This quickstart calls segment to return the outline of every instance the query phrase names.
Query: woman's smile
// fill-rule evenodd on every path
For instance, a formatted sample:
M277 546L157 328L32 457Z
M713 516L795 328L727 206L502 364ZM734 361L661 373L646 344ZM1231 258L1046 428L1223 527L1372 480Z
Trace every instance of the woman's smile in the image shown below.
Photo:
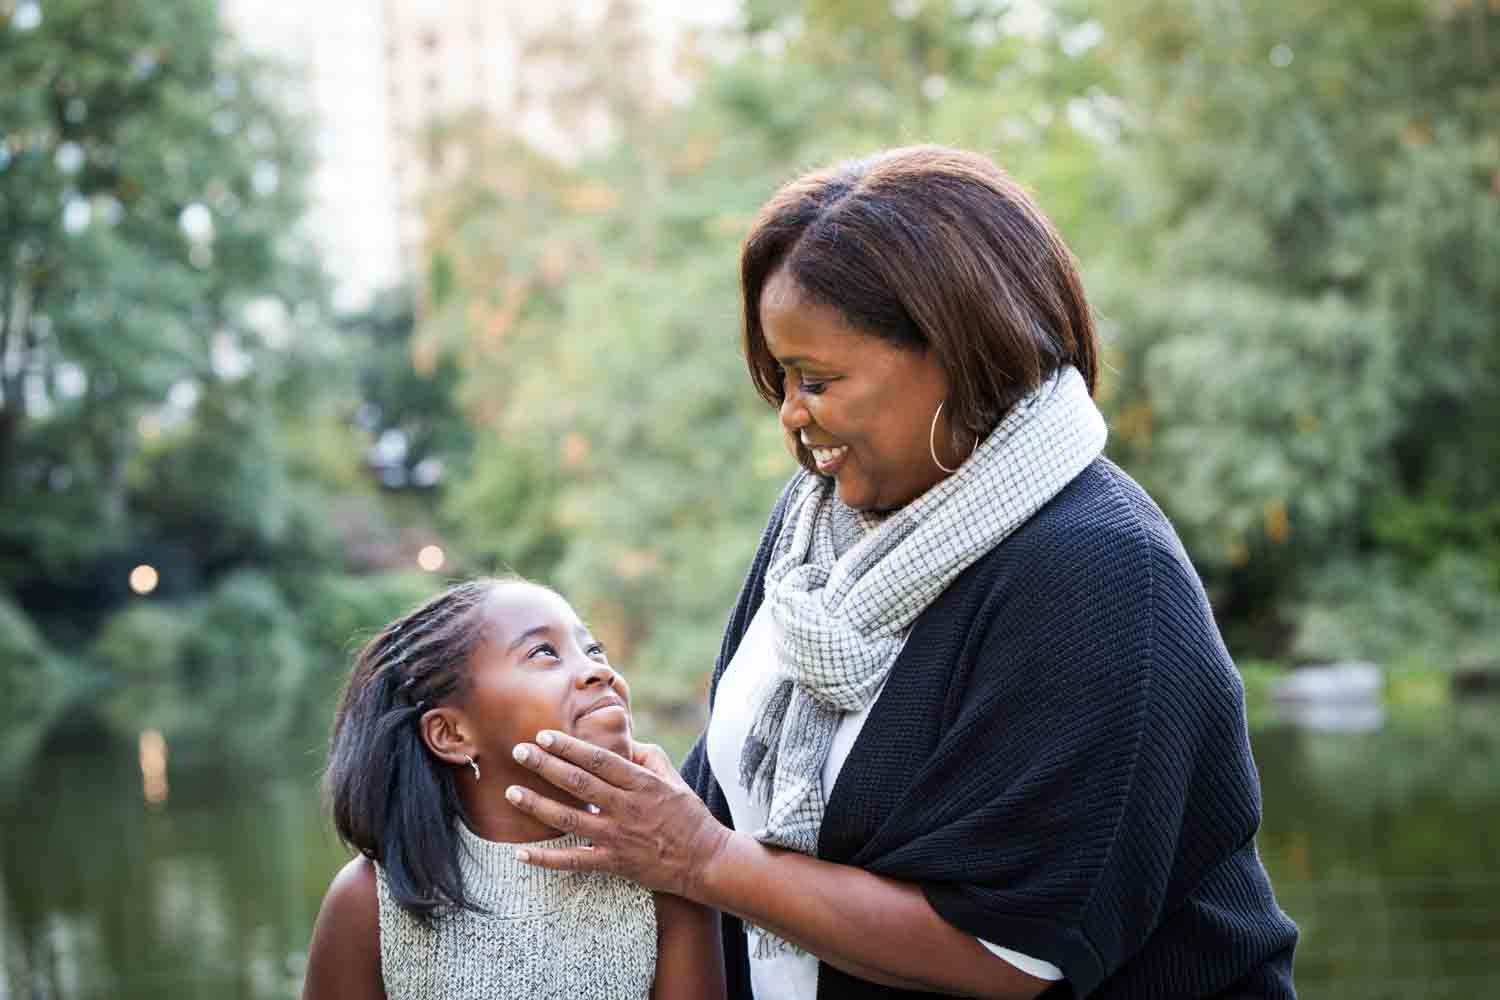
M945 474L930 458L929 435L935 414L946 393L946 380L932 353L904 347L852 327L837 310L808 297L785 271L777 271L765 285L760 310L767 349L776 360L782 375L781 423L796 445L800 462L820 475L835 479L842 501L856 510L889 510L901 507L932 487Z
M838 472L844 465L849 452L848 446L819 446L811 444L804 440L803 445L812 453L819 474L826 476L836 476Z

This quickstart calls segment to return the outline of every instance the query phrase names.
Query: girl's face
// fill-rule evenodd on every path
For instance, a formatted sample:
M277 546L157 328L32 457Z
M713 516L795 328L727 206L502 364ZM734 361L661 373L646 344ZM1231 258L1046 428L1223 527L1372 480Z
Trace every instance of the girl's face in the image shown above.
M928 444L934 416L946 394L946 378L931 354L905 349L849 326L835 308L810 301L784 268L766 282L759 305L766 347L783 369L784 400L779 415L784 428L803 460L810 456L819 474L834 478L842 502L857 510L890 510L905 506L947 475L933 463ZM941 454L949 437L945 414L935 431ZM945 464L954 467L964 456L944 456Z
M632 748L629 686L610 666L604 650L563 597L531 583L509 582L494 587L485 610L487 634L470 661L470 684L457 705L467 719L488 782L491 766L508 771L495 779L499 788L508 783L529 783L534 774L513 762L512 751L516 743L534 740L539 730L548 729L573 735L630 758Z

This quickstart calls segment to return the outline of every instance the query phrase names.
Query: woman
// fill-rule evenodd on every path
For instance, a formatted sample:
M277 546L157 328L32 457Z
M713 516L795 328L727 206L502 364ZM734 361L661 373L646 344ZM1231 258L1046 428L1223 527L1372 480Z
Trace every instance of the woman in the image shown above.
M810 174L777 192L754 224L743 251L744 343L753 383L774 405L802 466L775 507L728 627L714 675L709 728L677 777L658 752L638 764L551 731L516 749L517 760L601 811L596 816L517 787L511 801L548 825L592 839L593 850L526 850L533 865L604 869L721 910L731 997L767 999L940 995L976 996L1290 997L1295 926L1278 910L1252 840L1259 821L1258 779L1249 753L1241 684L1220 639L1201 585L1163 514L1123 472L1101 457L1105 426L1091 399L1097 368L1096 336L1070 252L1025 194L983 156L917 146Z

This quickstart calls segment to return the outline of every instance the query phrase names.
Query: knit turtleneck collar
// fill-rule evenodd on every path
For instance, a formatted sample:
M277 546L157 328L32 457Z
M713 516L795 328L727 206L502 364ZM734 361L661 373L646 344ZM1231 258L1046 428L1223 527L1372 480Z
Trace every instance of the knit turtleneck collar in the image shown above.
M516 848L556 849L585 846L587 842L573 834L525 844L495 842L479 837L460 820L456 825L459 841L460 865L467 897L485 911L499 917L520 917L556 911L567 904L587 879L589 873L555 871L516 860Z

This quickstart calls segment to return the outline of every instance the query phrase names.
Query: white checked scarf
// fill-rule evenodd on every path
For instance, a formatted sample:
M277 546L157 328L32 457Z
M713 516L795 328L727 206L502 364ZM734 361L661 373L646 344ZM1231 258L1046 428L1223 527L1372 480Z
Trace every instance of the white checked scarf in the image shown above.
M1107 429L1079 371L1066 366L1015 406L956 471L849 546L841 543L861 517L838 500L832 480L808 475L790 499L765 577L766 600L773 614L777 668L752 725L741 756L741 785L771 803L766 826L753 835L764 842L815 856L826 799L820 776L842 714L865 709L879 693L912 622L959 574L1023 524L1102 453Z

